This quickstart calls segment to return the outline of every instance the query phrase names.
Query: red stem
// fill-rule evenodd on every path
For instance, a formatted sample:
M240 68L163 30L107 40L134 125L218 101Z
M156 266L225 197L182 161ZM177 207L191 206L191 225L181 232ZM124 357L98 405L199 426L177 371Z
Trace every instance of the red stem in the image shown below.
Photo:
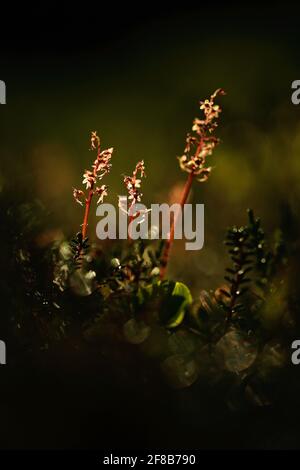
M169 237L165 244L161 260L160 278L163 279L165 276L170 255L171 248L174 240L175 228L176 223L178 218L173 217ZM194 176L193 172L190 172L187 180L185 184L180 204L182 210L188 198L191 188Z
M174 236L176 221L178 221L173 218L170 231L169 239L166 241L161 259L160 278L162 279L165 277L169 260L171 248L174 241ZM189 175L187 180L185 184L180 204L182 210L188 198L191 188L194 176L193 170ZM201 137L199 142L195 153L194 158L198 157L201 151L203 143L203 138Z
M93 193L94 183L92 181L88 197L86 200L85 210L83 223L82 226L82 239L86 238L88 225L88 221L91 205L92 200L94 192ZM99 157L101 150L100 145L100 141L98 142L97 151L97 161ZM93 175L96 181L97 175L97 170L96 166L94 166Z
M88 220L90 211L91 203L93 195L93 184L90 189L88 197L86 201L85 209L84 218L82 226L82 237L83 239L86 238L88 224Z

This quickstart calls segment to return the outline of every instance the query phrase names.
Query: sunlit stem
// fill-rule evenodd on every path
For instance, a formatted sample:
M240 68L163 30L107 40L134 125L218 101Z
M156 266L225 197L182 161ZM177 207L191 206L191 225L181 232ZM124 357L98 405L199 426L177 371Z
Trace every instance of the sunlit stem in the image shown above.
M166 240L163 251L161 259L160 278L162 279L165 277L169 261L171 249L174 241L175 228L177 220L177 217L173 217L170 230L170 234L168 240ZM193 171L191 171L186 182L184 187L183 192L180 203L181 210L183 211L185 205L187 201L192 185L194 177ZM197 158L202 150L203 140L201 139L197 147L194 157Z
M173 244L174 240L175 228L177 221L177 215L172 220L169 237L165 243L161 260L160 277L162 280L165 276L170 256L171 248ZM185 184L180 204L181 209L183 209L185 205L189 195L192 185L194 177L194 173L190 172L187 180Z
M82 237L83 239L86 238L87 232L89 215L93 196L93 184L90 190L88 197L86 201L84 217L82 227Z

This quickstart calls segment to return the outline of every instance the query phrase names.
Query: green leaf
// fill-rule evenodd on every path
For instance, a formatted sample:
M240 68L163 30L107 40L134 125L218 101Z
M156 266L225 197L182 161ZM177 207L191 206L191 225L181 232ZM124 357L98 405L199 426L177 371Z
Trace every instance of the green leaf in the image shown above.
M180 282L176 282L174 287L171 293L167 295L161 307L162 316L165 321L166 326L169 328L175 328L181 324L185 316L186 307L192 303L193 299L190 291L188 287L184 284Z
M192 303L193 300L192 297L191 293L189 289L185 284L180 282L176 282L173 290L172 295L176 295L179 296L184 297L185 301L188 304Z

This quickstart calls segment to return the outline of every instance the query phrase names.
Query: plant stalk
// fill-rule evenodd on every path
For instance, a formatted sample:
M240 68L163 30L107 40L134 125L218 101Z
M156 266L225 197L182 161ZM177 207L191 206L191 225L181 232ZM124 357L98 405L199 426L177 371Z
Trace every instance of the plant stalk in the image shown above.
M91 205L93 194L93 184L90 190L88 197L86 201L84 217L82 227L82 237L83 239L86 238L88 225L88 221Z
M161 260L160 277L162 279L164 278L166 273L172 245L174 241L175 228L177 220L177 217L173 217L172 223L171 225L169 237L166 241L163 252ZM181 209L183 209L185 205L189 195L192 185L194 177L193 171L188 176L188 178L185 184L180 204Z

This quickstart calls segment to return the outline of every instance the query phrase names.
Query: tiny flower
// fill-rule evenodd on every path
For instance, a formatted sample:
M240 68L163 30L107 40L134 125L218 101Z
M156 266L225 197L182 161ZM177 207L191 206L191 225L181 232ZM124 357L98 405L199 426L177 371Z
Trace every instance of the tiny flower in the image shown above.
M86 189L91 189L94 184L95 184L96 180L96 179L92 171L86 170L84 174L83 175L83 184L86 185Z
M207 168L203 168L198 174L197 180L200 182L206 182L211 172L212 168L213 167L209 167Z
M98 136L96 131L92 131L91 134L91 150L95 150L100 147L100 140L99 136Z
M200 107L201 110L204 110L204 112L208 112L211 108L212 104L211 101L206 99L204 102L200 101L201 106Z
M92 166L93 167L95 176L99 179L102 179L105 174L106 174L110 171L111 167L110 159L111 159L113 151L113 147L103 151L98 154L97 157Z
M81 205L83 205L83 201L80 199L85 199L85 195L83 191L81 190L79 190L75 188L73 188L73 196L75 200L75 201Z
M140 172L140 175L141 177L145 177L146 176L145 171L144 161L143 160L139 162L138 162L135 169L133 173L134 176L136 176L138 171Z
M201 120L197 118L195 118L193 124L192 131L199 133L201 130L201 126L205 125L205 120Z
M110 158L113 152L113 147L110 148L105 150L100 153L100 157L105 158Z
M99 204L103 202L104 197L108 195L108 187L105 185L100 186L102 187L97 187L94 192L96 194L99 196L97 202L97 204Z

